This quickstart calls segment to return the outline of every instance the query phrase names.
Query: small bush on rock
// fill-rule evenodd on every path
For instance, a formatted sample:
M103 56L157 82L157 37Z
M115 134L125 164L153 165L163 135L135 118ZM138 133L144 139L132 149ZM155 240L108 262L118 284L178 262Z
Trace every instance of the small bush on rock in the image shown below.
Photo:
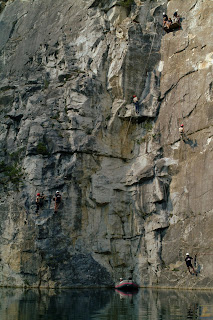
M43 142L39 142L36 148L37 154L48 155L49 155L49 153L46 146Z
M121 0L120 2L119 0L119 5L128 9L130 9L132 4L134 3L134 0Z

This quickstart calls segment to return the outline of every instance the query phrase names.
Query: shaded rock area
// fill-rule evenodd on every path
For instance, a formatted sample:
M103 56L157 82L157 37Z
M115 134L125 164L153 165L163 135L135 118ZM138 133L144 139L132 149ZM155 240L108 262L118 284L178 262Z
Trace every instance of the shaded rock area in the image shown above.
M212 280L211 256L212 240L211 233L213 200L212 195L213 77L212 73L213 51L211 28L213 2L206 0L190 0L186 3L181 0L160 1L74 0L53 2L49 0L28 0L1 1L0 26L2 31L0 35L0 164L0 203L1 225L0 250L0 285L43 287L111 286L121 277L125 278L132 277L142 286L191 287L213 287ZM181 28L167 34L162 30L162 15L165 10L170 17L177 8L181 17ZM197 255L197 277L189 275L184 260L186 251ZM36 216L35 195L42 192L46 195L43 207ZM58 212L54 213L53 197L56 190L60 190L63 199ZM137 115L132 100L133 94L138 96L140 108ZM178 126L184 123L185 137L180 139Z

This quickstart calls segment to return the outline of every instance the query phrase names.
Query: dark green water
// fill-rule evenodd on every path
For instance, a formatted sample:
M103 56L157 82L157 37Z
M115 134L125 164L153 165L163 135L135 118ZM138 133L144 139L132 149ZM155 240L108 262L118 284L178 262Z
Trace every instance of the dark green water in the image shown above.
M12 289L0 288L0 320L32 320L36 319L53 320L67 319L78 320L131 320L135 319L150 320L177 320L198 319L213 320L213 292L207 291L198 292L196 291L155 290L147 289L140 289L138 293L134 295L123 295L113 290L98 290L94 289L86 290L64 290L60 291L50 290L30 290Z

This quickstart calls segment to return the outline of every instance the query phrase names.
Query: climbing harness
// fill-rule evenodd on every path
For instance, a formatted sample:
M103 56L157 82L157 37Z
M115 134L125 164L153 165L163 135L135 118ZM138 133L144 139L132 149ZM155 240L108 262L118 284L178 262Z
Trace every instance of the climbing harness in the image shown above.
M184 125L180 125L182 124L184 120L183 111L184 107L185 97L187 95L187 91L185 91L185 93L182 98L181 100L180 98L180 102L182 102L182 106L179 110L179 116L178 114L177 124L179 128ZM188 103L190 106L190 91L189 76L188 78L187 85L186 85L183 87L188 89ZM181 80L182 77L183 79L183 75L178 81L176 85L176 92L177 90L178 84ZM185 61L187 61L187 53L185 50ZM183 136L185 135L185 131L181 136L181 137L183 141ZM187 47L187 44L184 46ZM187 41L189 41L188 38ZM187 71L187 68L186 69Z

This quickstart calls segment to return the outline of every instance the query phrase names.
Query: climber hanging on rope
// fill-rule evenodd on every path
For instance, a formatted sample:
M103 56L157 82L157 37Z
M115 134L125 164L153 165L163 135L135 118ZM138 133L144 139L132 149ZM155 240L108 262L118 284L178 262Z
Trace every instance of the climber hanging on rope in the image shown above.
M133 95L133 102L135 106L136 113L139 114L139 104L138 99L136 95Z
M189 253L186 253L186 258L185 259L186 265L190 274L193 274L191 272L191 268L196 276L197 276L197 273L194 268L192 264L191 260L193 260L193 258L189 256Z
M55 214L58 210L62 199L62 197L59 191L56 191L55 197L52 199L55 201L55 205L54 212Z
M179 132L181 140L184 140L184 126L182 123L179 128Z
M38 193L37 192L36 199L36 214L38 214L39 209L43 206L45 197L43 193L42 194Z

